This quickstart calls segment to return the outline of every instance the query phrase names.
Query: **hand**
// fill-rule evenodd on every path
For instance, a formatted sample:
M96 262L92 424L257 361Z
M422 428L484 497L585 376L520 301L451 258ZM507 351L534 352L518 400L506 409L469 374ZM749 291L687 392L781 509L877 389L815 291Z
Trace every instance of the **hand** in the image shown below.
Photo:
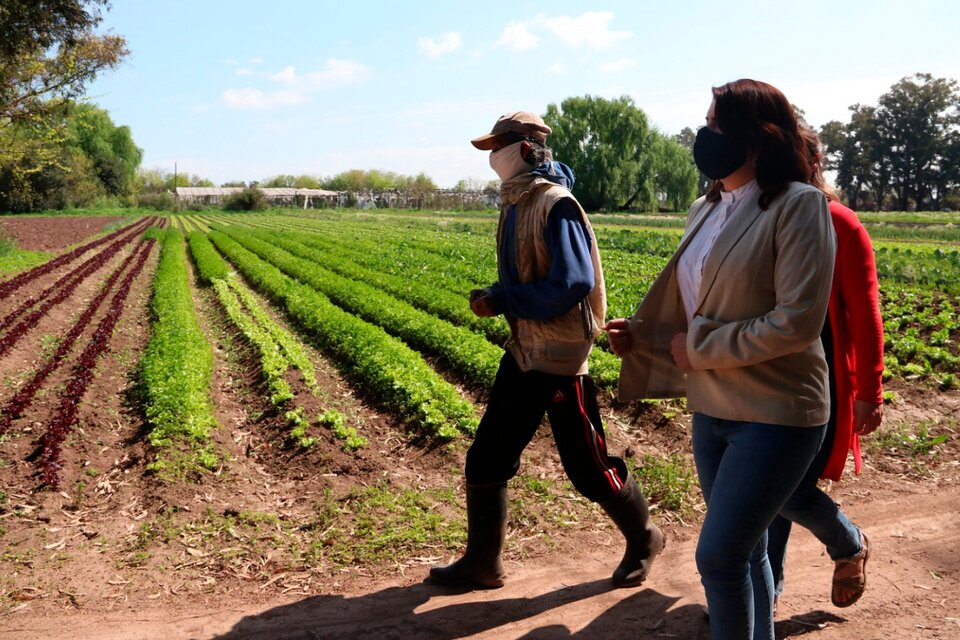
M600 328L608 333L608 340L611 350L615 354L621 357L632 349L633 341L631 334L629 332L630 319L622 318L617 318L609 321Z
M670 346L671 354L678 368L685 371L693 369L692 368L688 355L686 344L687 332L674 334Z
M486 289L475 289L470 292L470 306L475 315L479 317L491 317L496 315L493 309L492 302L490 298L489 293Z
M882 421L883 409L882 403L880 404L860 400L856 400L853 407L854 417L854 432L859 435L868 435L877 429Z

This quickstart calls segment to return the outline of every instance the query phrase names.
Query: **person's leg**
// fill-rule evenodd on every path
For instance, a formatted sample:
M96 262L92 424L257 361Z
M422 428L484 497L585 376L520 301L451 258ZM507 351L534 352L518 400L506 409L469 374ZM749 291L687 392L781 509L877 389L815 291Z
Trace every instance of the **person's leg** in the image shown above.
M542 376L521 372L510 354L505 354L497 374L486 412L481 420L474 442L468 451L465 468L468 529L466 550L460 559L448 565L430 568L430 579L435 583L461 586L502 587L504 575L500 554L506 532L507 518L507 481L514 476L519 468L521 454L540 424L550 392Z
M754 618L754 627L752 637L756 640L766 640L774 638L774 608L775 588L772 571L767 552L767 532L763 532L760 540L751 553L749 562L750 566L750 579L752 587Z
M828 554L834 561L856 555L862 548L860 531L847 517L830 497L818 487L815 478L811 481L806 478L797 491L790 498L781 511L782 516L808 529L826 546Z
M663 532L650 521L648 504L635 480L629 475L625 462L620 458L608 455L604 431L592 379L587 375L561 378L547 410L554 437L565 471L578 491L593 502L598 502L624 535L626 547L622 560L611 577L617 587L630 587L639 585L646 579L653 561L664 546Z
M486 409L466 456L465 479L468 485L488 485L504 483L511 479L519 470L521 455L539 427L552 394L553 384L551 377L539 372L522 372L511 355L507 352L502 358Z
M787 546L793 523L788 519L778 514L768 528L767 553L772 572L772 577L774 584L775 597L779 597L783 593L784 585L784 570L786 559Z
M626 483L629 474L625 463L621 458L609 455L606 447L605 434L596 398L596 392L590 376L556 376L557 388L546 408L554 438L564 469L576 489L592 502L602 503L620 494Z
M834 501L818 487L819 479L830 457L835 428L835 416L831 410L831 420L827 425L824 445L820 449L797 489L787 502L781 513L783 517L808 529L827 547L828 554L834 561L856 555L862 548L859 529L845 516Z
M697 564L705 590L710 614L711 632L715 640L734 638L773 638L772 580L763 539L764 532L801 479L820 444L824 428L802 428L719 420L695 413L693 424L693 448L699 479L708 506L696 552Z

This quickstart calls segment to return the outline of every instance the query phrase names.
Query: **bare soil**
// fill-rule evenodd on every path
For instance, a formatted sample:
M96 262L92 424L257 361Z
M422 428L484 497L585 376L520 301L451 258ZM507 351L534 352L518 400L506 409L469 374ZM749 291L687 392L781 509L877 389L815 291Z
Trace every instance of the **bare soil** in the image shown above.
M654 512L669 540L647 583L636 589L613 589L608 579L622 552L622 538L598 509L567 490L552 441L544 428L528 449L520 475L549 483L552 500L534 500L520 478L511 483L510 527L505 552L508 580L502 590L455 591L424 582L428 567L457 555L457 548L425 546L367 563L306 562L289 548L316 538L317 504L342 504L358 486L462 494L459 475L465 447L427 445L371 405L330 362L314 352L321 392L313 396L294 375L289 378L308 414L336 407L370 442L357 452L347 452L328 434L309 452L287 447L284 419L269 407L250 357L208 293L200 289L194 301L216 354L214 397L221 426L215 441L231 457L217 473L176 483L164 482L145 470L150 457L134 395L134 369L149 335L148 301L156 254L135 285L91 388L82 400L80 425L67 440L60 488L40 487L31 455L70 366L51 378L41 399L0 440L0 639L341 639L360 637L398 639L710 638L694 556L700 513ZM864 598L848 610L830 605L831 561L810 533L798 529L790 541L786 591L777 614L777 638L960 638L960 441L957 437L960 393L934 390L915 381L893 380L887 385L897 396L887 407L884 431L926 425L930 436L947 435L929 454L892 440L866 453L864 473L828 487L845 512L868 532L873 546ZM625 405L602 399L610 451L640 460L643 455L689 454L689 417L657 406ZM0 404L5 403L40 363L112 266L107 265L0 361ZM77 225L74 218L44 218L42 224L4 226L26 249L41 239L49 251L75 244L100 229ZM59 276L50 274L0 304L0 317ZM272 514L275 518L248 527L222 525L241 513ZM438 500L434 505L450 522L464 519L460 505Z

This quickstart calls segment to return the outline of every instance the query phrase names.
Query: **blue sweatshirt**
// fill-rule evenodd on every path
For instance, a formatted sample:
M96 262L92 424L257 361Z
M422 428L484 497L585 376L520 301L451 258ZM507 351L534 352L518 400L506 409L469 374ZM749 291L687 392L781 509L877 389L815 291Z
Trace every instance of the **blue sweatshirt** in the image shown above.
M594 272L591 254L591 239L576 202L570 197L557 202L548 215L545 240L552 256L551 270L545 279L521 283L514 258L516 205L509 207L504 224L500 263L501 281L489 288L494 313L532 320L547 320L565 314L584 298L594 286ZM568 166L558 162L547 162L533 169L532 173L571 190L576 177Z

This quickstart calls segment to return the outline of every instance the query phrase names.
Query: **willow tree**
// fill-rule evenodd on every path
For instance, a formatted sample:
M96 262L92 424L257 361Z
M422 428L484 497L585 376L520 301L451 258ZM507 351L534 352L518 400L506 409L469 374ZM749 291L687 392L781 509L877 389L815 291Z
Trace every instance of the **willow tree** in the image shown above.
M544 119L553 131L547 141L553 151L555 159L569 165L577 176L573 191L583 207L588 210L615 210L634 206L643 195L648 185L644 178L650 168L647 162L652 141L646 115L626 96L611 100L590 96L567 98L558 105L549 104Z

